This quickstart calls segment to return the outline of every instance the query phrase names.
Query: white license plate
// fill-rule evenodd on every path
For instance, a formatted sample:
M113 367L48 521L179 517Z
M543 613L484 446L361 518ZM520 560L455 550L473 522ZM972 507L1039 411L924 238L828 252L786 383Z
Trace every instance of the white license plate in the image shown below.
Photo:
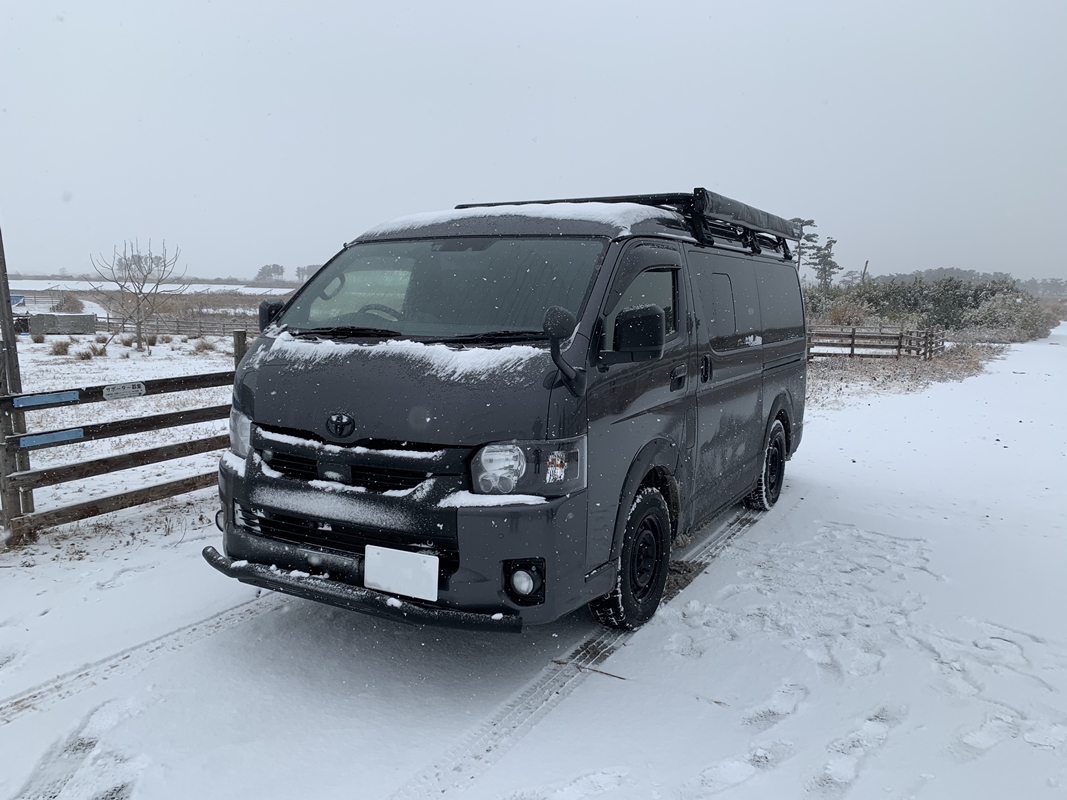
M435 602L438 598L438 582L439 560L437 556L414 553L367 545L364 566L364 587Z

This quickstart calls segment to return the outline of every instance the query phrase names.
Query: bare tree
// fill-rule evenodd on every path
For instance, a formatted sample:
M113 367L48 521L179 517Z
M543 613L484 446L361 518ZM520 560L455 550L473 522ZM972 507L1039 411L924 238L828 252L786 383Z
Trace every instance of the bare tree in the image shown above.
M133 322L138 350L144 350L144 324L158 314L161 300L166 296L183 293L188 286L176 283L185 277L185 268L178 272L177 267L180 251L177 247L172 255L168 253L164 240L161 253L154 253L150 240L146 252L142 252L138 242L124 242L121 255L116 247L110 260L101 256L90 260L99 280L99 284L90 281L98 300L113 314L122 320L122 329L129 322Z

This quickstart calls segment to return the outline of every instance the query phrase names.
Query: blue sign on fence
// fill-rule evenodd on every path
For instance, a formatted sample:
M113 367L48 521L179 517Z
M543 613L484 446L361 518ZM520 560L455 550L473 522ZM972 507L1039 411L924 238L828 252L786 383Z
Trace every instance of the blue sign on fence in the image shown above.
M26 436L21 437L19 441L19 448L25 449L43 444L49 444L77 440L83 438L84 434L82 429L74 429L58 432Z

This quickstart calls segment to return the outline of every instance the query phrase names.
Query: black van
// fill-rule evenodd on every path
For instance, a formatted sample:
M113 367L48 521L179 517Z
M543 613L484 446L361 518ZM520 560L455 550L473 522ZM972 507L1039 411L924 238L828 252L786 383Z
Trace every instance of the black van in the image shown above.
M203 555L215 569L246 583L401 620L503 630L549 622L585 604L606 625L631 629L651 618L663 595L673 539L741 500L756 508L771 508L782 488L784 465L801 440L806 379L804 309L789 242L800 239L799 225L699 188L691 193L464 206L452 211L406 217L374 228L343 248L286 303L266 300L260 310L261 334L244 358L235 378L230 450L219 463L224 555L208 546Z

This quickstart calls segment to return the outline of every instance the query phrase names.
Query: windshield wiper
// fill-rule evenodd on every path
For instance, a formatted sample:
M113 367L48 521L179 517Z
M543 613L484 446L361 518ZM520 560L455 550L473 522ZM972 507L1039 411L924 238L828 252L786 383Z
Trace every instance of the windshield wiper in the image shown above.
M421 339L421 341L430 342L459 343L490 343L516 341L526 341L545 340L549 338L543 331L525 330L517 330L515 331L492 331L475 334L448 336Z
M352 326L333 326L325 327L298 329L290 329L291 334L298 337L309 336L319 336L324 338L369 337L386 337L399 335L399 331L392 329Z

